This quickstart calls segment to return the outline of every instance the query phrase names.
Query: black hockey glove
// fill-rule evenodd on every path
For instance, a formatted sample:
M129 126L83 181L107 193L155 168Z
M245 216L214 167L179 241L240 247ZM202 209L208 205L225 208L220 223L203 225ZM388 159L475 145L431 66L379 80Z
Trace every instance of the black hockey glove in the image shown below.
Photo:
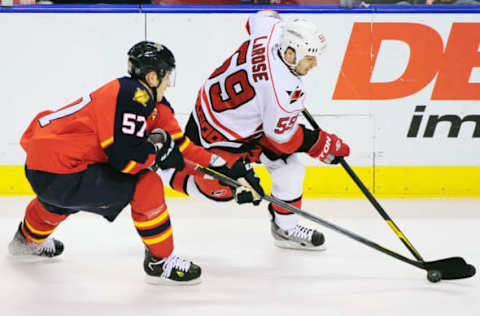
M240 158L229 168L222 158L218 157L221 161L219 166L218 160L210 164L210 169L225 175L238 181L243 186L238 188L231 187L235 199L238 204L251 203L257 206L261 203L262 198L265 194L263 189L260 184L260 180L251 166ZM229 185L219 180L222 185Z
M155 145L156 151L156 158L154 166L152 167L154 171L158 168L163 170L167 169L174 168L180 171L184 169L185 165L184 158L174 140L172 136L167 132L163 130L158 128L153 130L148 137L148 141Z

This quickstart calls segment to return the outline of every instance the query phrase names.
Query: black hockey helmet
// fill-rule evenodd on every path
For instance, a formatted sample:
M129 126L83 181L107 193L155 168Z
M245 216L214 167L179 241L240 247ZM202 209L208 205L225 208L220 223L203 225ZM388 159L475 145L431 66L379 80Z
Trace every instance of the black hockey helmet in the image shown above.
M151 71L155 71L161 81L167 73L175 68L175 59L173 54L166 46L149 41L141 41L133 46L128 52L129 61L128 68L128 73L135 79L145 80L145 75Z

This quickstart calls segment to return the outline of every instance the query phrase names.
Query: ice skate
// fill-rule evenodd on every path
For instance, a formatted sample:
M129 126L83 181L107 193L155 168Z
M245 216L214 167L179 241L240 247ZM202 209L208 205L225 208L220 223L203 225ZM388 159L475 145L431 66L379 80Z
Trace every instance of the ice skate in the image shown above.
M282 248L295 249L313 250L317 251L321 250L325 250L324 244L325 240L323 233L313 229L308 228L298 224L293 228L289 230L285 230L279 227L275 222L275 215L271 205L269 205L269 211L272 215L271 226L271 233L274 239L274 244L278 247Z
M312 229L302 226L298 224L292 229L287 231L282 229L273 221L271 223L271 232L274 239L274 243L277 247L284 248L294 249L317 250L325 250L325 247L323 246L325 239L322 233Z
M158 285L192 285L200 283L201 269L200 267L192 262L173 255L163 259L153 256L147 248L145 251L144 269L147 274L146 279L147 283Z
M11 255L16 256L27 256L54 257L60 255L64 251L64 246L62 242L52 238L48 238L47 240L43 242L38 244L32 243L27 241L21 229L21 222L19 227L13 239L9 244L8 248Z

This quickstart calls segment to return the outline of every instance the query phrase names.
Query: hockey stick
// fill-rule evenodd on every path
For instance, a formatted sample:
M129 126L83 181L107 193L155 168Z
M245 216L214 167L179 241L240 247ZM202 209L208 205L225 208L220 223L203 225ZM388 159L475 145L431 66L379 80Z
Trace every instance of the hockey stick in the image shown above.
M412 244L393 221L383 208L378 202L351 168L342 156L339 161L342 166L352 179L382 217L405 246L418 261L425 261L422 257ZM319 125L317 124L315 120L306 108L303 112L305 117L314 129L320 129Z
M339 161L342 166L363 193L394 232L399 238L405 246L419 262L429 264L429 262L425 262L422 257L412 244L401 231L397 225L393 221L383 208L365 186L348 164L342 156ZM439 260L433 262L442 262L452 268L456 267L460 276L462 270L465 275L464 277L470 277L475 274L475 270L474 266L467 264L463 258L457 257ZM305 117L314 129L321 129L311 114L310 114L306 108L303 113ZM449 279L444 276L443 275L442 279ZM450 276L450 272L446 274Z
M475 274L475 268L471 265L466 263L464 259L459 257L453 257L429 262L413 260L384 247L359 235L350 231L313 215L308 213L273 196L267 195L261 197L267 201L275 204L292 212L335 231L359 242L367 246L418 268L428 271L428 280L435 282L441 279L459 279L471 277ZM199 171L216 179L229 186L236 188L243 186L239 182L213 170L186 160L185 163L195 170ZM430 278L432 273L435 277L434 281Z
M342 156L339 161L342 166L359 188L367 198L382 217L406 247L412 254L416 259L420 261L425 261L420 254L402 232L398 226L394 222L375 198L366 187Z

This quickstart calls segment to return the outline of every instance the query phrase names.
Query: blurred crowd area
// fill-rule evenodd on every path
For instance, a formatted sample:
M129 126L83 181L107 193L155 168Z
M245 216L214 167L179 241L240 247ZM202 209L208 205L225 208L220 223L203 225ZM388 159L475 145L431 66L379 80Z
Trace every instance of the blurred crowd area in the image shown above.
M323 4L339 4L341 0L155 0L151 1L147 0L134 1L130 0L95 1L64 0L54 1L56 0L47 1L25 0L9 0L11 1L0 0L2 2L13 2L13 4L34 4L38 3L45 4L90 4L94 3L113 4L197 4L195 5L202 4L294 4L298 5Z
M151 1L147 0L131 1L133 0L92 1L70 0L47 1L31 0L0 0L2 5L23 4L108 4L284 4L301 5L324 4L337 4L343 7L351 7L356 4L361 5L375 4L424 5L433 5L437 4L444 5L448 4L459 5L473 5L480 4L480 0L362 0L278 0L155 0Z

